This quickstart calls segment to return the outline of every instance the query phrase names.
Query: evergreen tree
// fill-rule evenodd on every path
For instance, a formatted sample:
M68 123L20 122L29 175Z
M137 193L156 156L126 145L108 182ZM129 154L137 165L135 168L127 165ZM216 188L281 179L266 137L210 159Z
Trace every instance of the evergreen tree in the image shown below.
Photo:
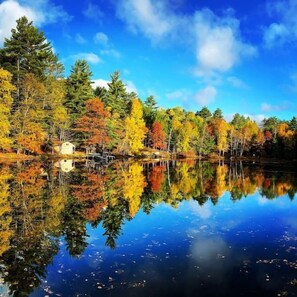
M108 83L109 88L107 92L106 97L101 99L105 105L105 106L110 108L111 114L118 114L122 120L124 118L127 116L130 105L131 98L128 95L124 84L120 79L120 73L121 72L117 71L111 75L111 81L112 82Z
M215 118L223 119L221 118L223 118L222 111L220 108L218 108L214 111L213 116Z
M17 20L16 28L11 30L12 34L10 38L5 40L3 49L1 49L0 57L0 62L2 66L13 74L13 83L17 86L16 99L20 100L22 96L22 91L21 89L22 81L26 73L33 73L36 78L45 79L46 70L53 64L57 63L57 59L54 54L50 43L46 39L43 32L41 32L24 16Z
M155 122L157 107L157 103L153 96L148 96L144 103L143 114L144 112L144 118L146 125L149 129L151 129L154 122Z
M205 105L201 110L196 112L196 116L197 115L203 118L204 119L206 119L212 116L211 112L209 110Z
M297 118L294 116L289 123L289 128L295 132L297 132Z
M98 98L103 102L106 100L107 92L106 88L104 87L102 87L98 86L94 91L94 96Z
M91 72L88 64L86 60L77 60L73 66L72 65L71 73L67 80L66 106L69 110L70 115L72 122L84 113L85 109L85 105L87 100L91 99L93 96L93 91L91 85L91 77L92 73Z

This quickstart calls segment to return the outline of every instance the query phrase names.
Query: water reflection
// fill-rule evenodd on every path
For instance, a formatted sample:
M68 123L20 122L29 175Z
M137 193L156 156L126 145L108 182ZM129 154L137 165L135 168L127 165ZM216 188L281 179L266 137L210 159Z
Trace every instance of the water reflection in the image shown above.
M296 171L286 171L283 167L273 168L266 165L245 166L241 163L223 164L213 164L206 162L197 163L193 161L176 162L173 164L166 162L147 164L124 162L115 163L111 166L86 166L77 162L76 169L72 160L62 160L57 163L44 164L40 162L8 165L1 163L0 170L0 266L3 284L9 287L9 292L15 296L27 296L40 286L46 275L48 266L61 249L60 245L64 242L66 251L73 257L79 259L89 245L87 226L88 222L93 228L102 227L106 245L114 249L127 221L133 220L141 209L148 215L162 203L176 210L186 200L204 207L194 208L201 220L211 219L212 213L208 202L215 206L228 191L233 202L258 192L263 199L269 200L287 195L292 201L297 191ZM207 233L207 235L196 240L194 232L190 248L190 256L197 267L208 272L202 277L207 279L209 274L217 280L224 276L224 271L230 269L230 264L211 260L218 259L222 261L231 254L230 248L220 234ZM150 263L145 263L157 275L162 268L155 264L151 266L156 256L150 249L157 244L155 239L149 247ZM238 223L226 220L220 232L235 228ZM199 229L202 233L210 226L204 225ZM120 267L116 268L118 272L124 270ZM161 233L166 231L154 230Z

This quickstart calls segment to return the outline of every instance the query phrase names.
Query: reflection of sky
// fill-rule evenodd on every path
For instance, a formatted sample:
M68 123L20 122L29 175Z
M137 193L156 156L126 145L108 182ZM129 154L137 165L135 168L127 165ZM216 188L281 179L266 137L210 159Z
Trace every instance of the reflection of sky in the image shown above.
M296 261L296 251L288 248L293 244L297 244L293 237L297 234L296 214L297 215L296 201L290 201L287 196L272 200L265 200L257 193L234 202L230 198L229 194L225 193L214 206L209 200L202 207L195 201L183 201L177 210L165 204L156 205L149 216L141 210L132 220L126 221L122 227L122 233L117 240L117 248L112 250L105 246L104 230L101 225L94 229L88 225L88 247L80 258L70 258L63 242L60 253L55 257L54 263L48 269L47 283L43 287L61 295L88 294L95 296L100 290L100 296L164 296L240 296L270 296L284 287L297 270L286 266L282 260ZM280 266L264 264L260 261L269 259L280 259ZM37 290L32 296L43 296L41 290ZM252 294L260 291L261 295ZM284 234L288 238L284 242Z

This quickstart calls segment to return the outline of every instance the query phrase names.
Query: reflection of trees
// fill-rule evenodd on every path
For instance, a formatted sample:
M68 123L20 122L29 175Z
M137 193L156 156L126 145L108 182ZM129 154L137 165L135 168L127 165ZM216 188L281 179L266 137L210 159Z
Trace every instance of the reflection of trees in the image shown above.
M9 186L8 182L12 177L10 172L10 168L7 166L3 166L0 170L0 257L8 248L9 250L10 243L10 239L13 235L13 231L10 227L10 226L12 222L10 201L9 200L10 193L9 192Z
M0 182L9 179L9 183L3 186L1 192L1 211L6 219L6 224L2 230L8 232L9 236L4 237L6 245L4 250L2 250L1 265L4 280L8 285L11 293L15 296L26 296L32 292L36 286L40 284L42 277L45 277L46 266L51 262L58 249L57 239L53 239L49 234L48 221L48 211L52 208L48 204L44 196L46 185L46 181L42 164L39 162L34 162L24 167L20 166L17 168L2 167ZM10 209L6 207L10 204Z
M104 234L103 235L107 237L106 241L106 245L110 247L111 248L115 248L116 246L116 240L119 236L121 234L121 230L124 220L127 215L126 208L127 210L127 203L123 203L113 206L108 206L108 207L104 212L101 218L102 220L102 225L105 230Z
M143 169L141 165L137 163L134 163L128 167L128 169L123 171L123 181L124 179L123 188L123 196L126 201L128 201L129 207L129 214L132 219L138 211L140 207L141 202L141 198L145 185L146 187L146 182L143 173Z
M14 296L27 296L37 287L41 284L41 279L46 276L46 268L48 264L52 262L54 256L58 251L58 239L54 240L48 236L40 233L39 236L15 237L11 242L11 247L3 256L1 260L4 267L3 269L4 281L9 285L10 293Z
M80 175L80 179L79 179L77 184L72 184L71 187L72 191L72 195L78 199L79 201L83 203L83 215L85 219L91 222L95 222L99 215L101 211L106 205L106 204L103 198L104 194L104 187L106 180L106 176L104 172L88 172Z
M68 253L72 256L80 256L83 252L87 246L86 237L87 239L86 226L86 221L83 216L83 210L84 210L82 202L75 198L70 196L68 199L68 202L64 210L63 215L63 232L67 246Z
M40 279L45 276L46 267L58 250L58 237L64 235L69 255L78 256L82 254L87 245L86 223L91 223L95 228L99 223L103 226L107 245L113 249L116 245L116 241L121 234L122 227L126 220L131 220L141 208L148 214L152 211L156 204L165 203L177 208L182 201L194 199L200 206L209 201L215 204L228 190L232 200L238 200L258 191L264 197L271 199L286 195L293 199L297 190L296 172L289 173L284 170L275 170L258 165L253 168L245 166L241 163L222 164L216 164L205 162L185 161L171 163L166 161L158 163L142 165L138 163L116 163L108 168L90 169L84 167L63 175L54 167L37 162L15 166L1 165L0 170L0 267L4 273L4 279L16 297L21 291L28 295L40 283Z

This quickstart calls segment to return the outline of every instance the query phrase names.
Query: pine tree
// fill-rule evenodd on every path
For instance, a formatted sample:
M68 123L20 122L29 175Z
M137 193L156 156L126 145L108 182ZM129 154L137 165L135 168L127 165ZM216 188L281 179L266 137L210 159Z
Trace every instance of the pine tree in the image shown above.
M91 72L88 64L86 60L77 60L72 67L70 76L68 78L66 85L67 89L66 100L66 106L69 110L72 122L84 113L86 104L86 101L93 97L93 91L91 85L91 77L92 73Z
M144 103L143 113L144 111L144 119L148 128L151 129L153 124L155 120L157 108L157 103L154 98L154 96L148 96Z
M46 71L53 63L57 63L57 59L54 54L50 43L46 39L43 32L41 32L24 16L17 20L16 28L11 30L12 34L9 39L5 39L3 48L0 54L0 62L2 66L13 74L13 84L17 87L16 98L16 102L22 99L22 92L21 88L22 82L26 73L32 73L36 77L41 80L45 78Z
M201 110L196 112L196 116L197 115L203 118L203 119L207 119L207 118L211 117L212 114L211 113L207 107L205 105Z
M213 116L215 118L223 119L221 118L223 118L222 111L220 108L218 108L214 111Z
M105 106L110 108L111 114L118 114L120 117L122 119L126 117L128 113L131 99L129 95L127 94L125 85L124 84L120 79L120 73L121 72L117 71L111 75L111 82L107 84L109 88L106 95L102 100L105 105Z
M94 91L94 95L95 97L100 99L103 102L105 102L107 93L107 91L105 87L102 87L98 86Z

